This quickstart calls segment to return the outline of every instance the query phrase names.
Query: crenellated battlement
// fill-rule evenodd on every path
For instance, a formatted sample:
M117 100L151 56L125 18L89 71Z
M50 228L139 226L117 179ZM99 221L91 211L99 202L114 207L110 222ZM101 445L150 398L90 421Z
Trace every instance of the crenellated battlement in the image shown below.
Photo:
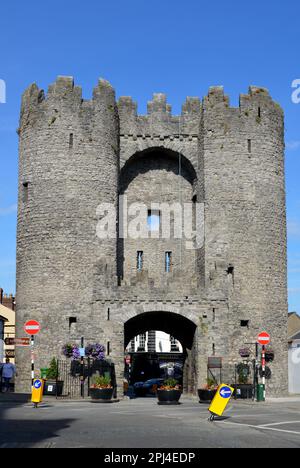
M196 133L196 121L201 119L206 113L217 113L227 109L229 117L238 111L244 114L258 108L259 114L262 110L276 112L282 117L282 110L278 104L273 101L267 89L250 85L248 93L240 95L238 108L230 107L230 98L225 94L223 86L214 86L209 88L208 94L202 100L197 97L188 97L182 107L181 115L173 115L171 106L167 101L166 95L162 93L154 93L152 100L147 103L147 115L138 115L138 104L130 96L123 96L119 98L117 106L121 125L121 133L129 134L139 132L150 122L152 126L156 126L155 122L163 122L164 127L169 124L169 131L175 133L179 125L186 129L186 133ZM45 111L54 107L67 111L77 112L97 107L98 102L106 102L108 106L115 104L115 90L108 81L101 78L93 91L92 100L83 100L82 95L82 88L75 85L73 77L69 76L58 76L55 82L50 85L47 94L35 84L30 85L24 93L22 98L21 117L27 119L30 113L36 113L41 109Z

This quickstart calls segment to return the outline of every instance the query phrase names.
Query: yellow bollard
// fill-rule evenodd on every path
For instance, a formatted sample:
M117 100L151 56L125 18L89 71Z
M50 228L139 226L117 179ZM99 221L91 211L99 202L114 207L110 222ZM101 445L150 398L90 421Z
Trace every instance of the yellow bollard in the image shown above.
M32 400L31 398L32 403L34 403L35 408L37 408L39 403L41 403L43 400L44 380L40 379L35 379L33 383L32 392Z
M209 411L211 414L210 420L213 421L215 416L222 416L233 394L234 390L233 388L225 384L221 384L218 389L216 394L209 408Z

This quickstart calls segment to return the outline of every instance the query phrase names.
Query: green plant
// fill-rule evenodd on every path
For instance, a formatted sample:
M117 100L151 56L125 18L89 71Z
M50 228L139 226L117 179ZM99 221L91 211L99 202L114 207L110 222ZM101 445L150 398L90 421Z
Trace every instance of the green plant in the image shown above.
M105 388L111 388L111 380L109 376L97 376L93 378L92 388L96 388L100 389Z
M46 373L46 379L49 380L56 380L58 377L58 363L56 359L54 358L53 358L50 363L50 365Z
M173 378L170 378L164 381L164 387L172 388L176 388L178 386L178 382L177 380Z
M238 379L238 383L241 384L247 384L249 379L249 367L247 364L241 363L237 366Z

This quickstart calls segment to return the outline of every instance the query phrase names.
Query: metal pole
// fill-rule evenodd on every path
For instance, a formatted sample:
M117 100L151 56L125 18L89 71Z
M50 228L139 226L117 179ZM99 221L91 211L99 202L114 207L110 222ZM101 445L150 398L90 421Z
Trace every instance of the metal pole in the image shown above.
M84 398L84 358L85 357L81 356L81 377L80 375L81 383L81 397ZM81 348L84 348L84 337L82 337L81 340Z
M32 387L33 387L35 375L35 365L34 348L35 340L33 335L31 335L31 373Z
M263 345L262 348L262 383L264 387L264 402L266 398L266 368L265 351L265 345Z

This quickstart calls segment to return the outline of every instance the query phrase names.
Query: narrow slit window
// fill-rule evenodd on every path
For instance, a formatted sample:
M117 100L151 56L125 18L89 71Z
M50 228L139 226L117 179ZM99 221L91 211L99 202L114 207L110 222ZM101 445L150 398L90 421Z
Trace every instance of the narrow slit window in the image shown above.
M69 149L73 149L74 141L74 134L72 133L70 133L69 138Z
M108 340L107 345L107 356L110 356L111 350L110 343Z
M170 273L172 269L172 252L166 252L165 257L165 269L166 273Z
M252 153L252 140L250 139L248 139L248 153Z
M143 271L144 256L143 251L138 251L137 254L137 271L139 272Z
M261 107L258 107L258 118L261 118Z
M28 202L29 194L29 184L30 183L27 182L23 183L23 202L26 203Z

